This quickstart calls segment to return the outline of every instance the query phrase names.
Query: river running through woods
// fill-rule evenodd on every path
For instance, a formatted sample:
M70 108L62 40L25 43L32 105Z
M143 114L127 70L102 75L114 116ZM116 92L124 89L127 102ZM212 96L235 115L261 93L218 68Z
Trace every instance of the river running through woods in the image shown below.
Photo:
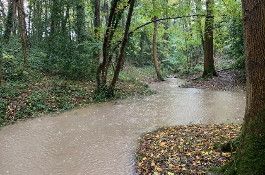
M218 123L241 122L244 114L245 102L245 92L240 92L216 91L199 89L179 88L183 81L178 79L169 79L164 82L150 84L151 88L157 91L155 95L140 97L133 97L123 100L90 105L86 108L78 109L67 112L50 117L48 116L29 120L5 127L0 130L0 175L4 175L8 174L15 175L129 175L134 174L134 153L137 146L137 140L143 133L154 130L160 127L186 124L201 123L205 124Z

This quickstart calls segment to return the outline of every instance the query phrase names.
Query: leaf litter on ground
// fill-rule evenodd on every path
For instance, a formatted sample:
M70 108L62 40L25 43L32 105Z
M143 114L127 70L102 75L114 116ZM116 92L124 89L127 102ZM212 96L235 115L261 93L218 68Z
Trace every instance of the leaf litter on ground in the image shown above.
M226 153L222 152L219 148L220 145L232 140L238 136L240 131L241 125L233 124L221 124L217 125L195 125L179 126L159 129L159 130L143 135L140 139L140 143L137 151L136 164L136 170L138 175L164 175L193 174L195 175L206 174L209 168L222 166L230 160L232 153L230 152Z

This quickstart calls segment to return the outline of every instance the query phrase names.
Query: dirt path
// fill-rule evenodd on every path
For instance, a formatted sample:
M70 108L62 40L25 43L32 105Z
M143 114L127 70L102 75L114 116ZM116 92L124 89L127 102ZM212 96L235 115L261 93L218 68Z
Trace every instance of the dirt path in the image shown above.
M233 92L217 91L182 88L177 87L183 82L178 79L170 79L165 82L151 84L152 88L158 91L158 93L147 97L130 99L114 102L90 105L89 107L60 114L55 117L44 117L28 121L5 127L0 131L0 174L23 175L69 175L76 174L99 175L103 174L114 175L125 175L134 174L134 154L137 144L137 138L145 132L153 130L160 127L194 123L209 123L240 122L244 113L245 101L244 92Z

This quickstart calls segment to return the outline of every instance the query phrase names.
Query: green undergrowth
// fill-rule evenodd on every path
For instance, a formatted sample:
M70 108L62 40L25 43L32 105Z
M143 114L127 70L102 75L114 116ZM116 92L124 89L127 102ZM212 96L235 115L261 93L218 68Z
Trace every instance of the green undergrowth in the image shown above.
M114 98L108 99L100 96L100 94L96 96L94 92L96 86L95 82L82 80L80 81L65 79L60 76L45 75L39 72L34 72L26 73L26 71L20 75L24 79L13 81L6 81L0 88L0 126L11 124L19 120L22 120L39 116L40 114L44 114L56 112L60 112L82 106L91 103L95 103L112 100L124 98L135 95L146 95L154 93L148 88L148 85L139 80L135 79L125 71L121 77L116 89ZM144 78L147 74L141 74L139 69L139 73L138 77Z

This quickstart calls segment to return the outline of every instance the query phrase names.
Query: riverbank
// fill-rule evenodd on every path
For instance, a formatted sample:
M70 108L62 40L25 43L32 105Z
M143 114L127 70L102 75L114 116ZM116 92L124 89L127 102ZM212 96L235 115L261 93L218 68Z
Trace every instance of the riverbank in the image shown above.
M0 88L0 126L11 124L17 121L40 116L40 115L58 112L61 112L89 104L118 99L125 98L129 96L142 95L146 95L154 93L149 88L145 81L151 77L151 73L149 69L143 69L131 67L124 70L121 74L119 83L117 85L117 90L114 99L104 99L99 96L95 96L94 92L96 85L94 81L83 80L81 81L76 81L67 79L57 76L45 75L41 73L34 72L34 77L28 74L27 80L13 81L4 83Z
M137 151L136 164L137 173L140 175L157 174L169 175L184 174L206 174L210 168L221 166L231 160L232 152L225 153L220 150L219 146L227 141L235 138L239 135L240 125L228 124L221 124L219 125L195 125L179 126L167 128L163 128L150 133L145 134L139 141L139 146Z
M245 85L246 81L245 78L245 74L243 71L239 70L234 70L226 69L228 70L223 70L217 71L218 76L214 77L206 78L202 78L200 74L181 76L181 78L183 78L187 80L187 82L183 85L180 87L189 88L208 89L214 90L231 91L245 90Z

